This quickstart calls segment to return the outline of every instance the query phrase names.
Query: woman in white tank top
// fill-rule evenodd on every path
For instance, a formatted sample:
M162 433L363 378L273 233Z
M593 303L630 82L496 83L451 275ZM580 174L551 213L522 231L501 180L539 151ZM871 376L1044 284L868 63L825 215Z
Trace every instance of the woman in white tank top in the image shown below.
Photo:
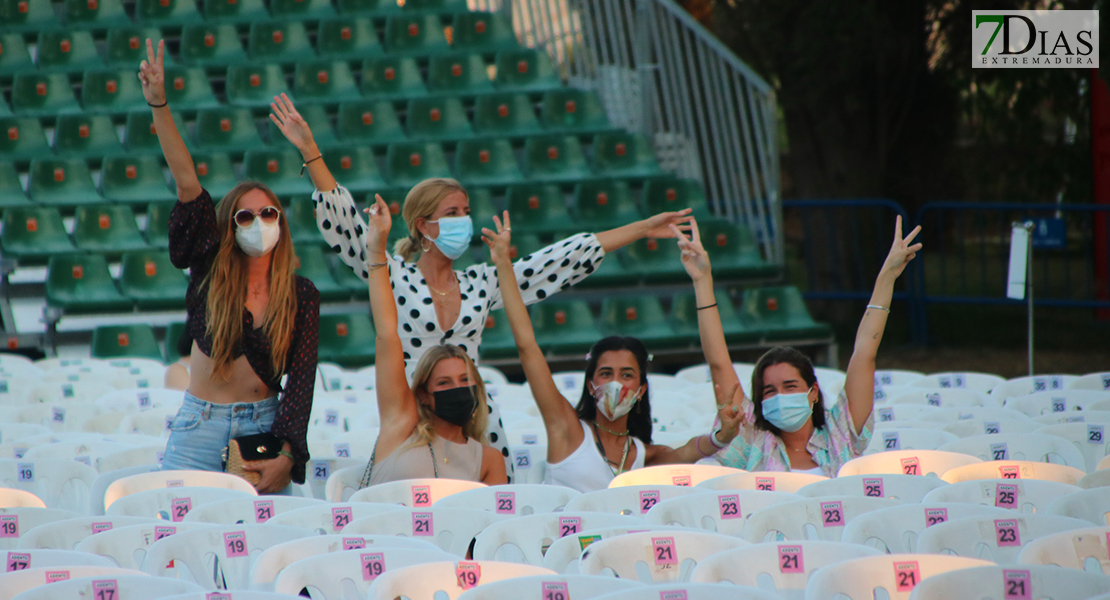
M503 223L495 217L496 232L483 228L483 239L491 249L491 255L498 275L506 316L513 332L527 380L544 421L548 444L545 481L587 492L605 488L617 474L647 465L696 462L713 454L730 443L737 433L740 415L728 402L720 413L722 429L709 435L698 435L678 449L651 443L652 428L647 377L647 351L639 340L626 337L607 337L596 343L589 353L583 393L575 409L558 390L542 352L536 341L528 313L518 289L509 254L510 228L508 212Z

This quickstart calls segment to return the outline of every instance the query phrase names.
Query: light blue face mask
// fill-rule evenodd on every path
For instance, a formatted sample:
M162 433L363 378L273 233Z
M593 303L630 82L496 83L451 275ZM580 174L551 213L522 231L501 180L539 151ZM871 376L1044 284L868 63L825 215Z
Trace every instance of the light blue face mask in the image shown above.
M460 216L458 217L446 217L433 221L426 221L430 223L438 223L440 232L438 238L431 240L440 250L446 256L453 261L463 255L468 248L473 237L473 225L470 216Z
M813 409L808 399L809 390L803 392L787 394L778 394L769 398L763 399L761 404L763 417L774 426L785 432L794 432L799 430L811 416Z

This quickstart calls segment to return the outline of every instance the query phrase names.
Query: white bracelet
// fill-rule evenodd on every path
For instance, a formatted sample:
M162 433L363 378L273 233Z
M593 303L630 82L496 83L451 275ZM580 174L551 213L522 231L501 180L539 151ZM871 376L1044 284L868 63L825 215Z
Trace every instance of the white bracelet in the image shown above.
M720 429L711 431L709 435L709 439L714 446L719 449L724 449L728 444L723 444L718 441L715 434L719 433Z
M886 311L889 315L890 311L891 310L887 307L881 306L880 305L868 304L865 308L872 309L872 308Z

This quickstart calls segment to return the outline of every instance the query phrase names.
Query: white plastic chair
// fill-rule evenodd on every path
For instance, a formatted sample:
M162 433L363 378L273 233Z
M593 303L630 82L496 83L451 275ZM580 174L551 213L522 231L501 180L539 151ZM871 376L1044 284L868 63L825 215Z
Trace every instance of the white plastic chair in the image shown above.
M131 467L146 466L152 470L160 467L161 461L164 455L165 446L164 439L162 444L133 447L102 456L97 461L98 471L102 474Z
M996 518L1013 517L1013 512L1006 509L967 503L937 503L902 504L869 512L855 518L845 527L841 542L865 545L892 554L917 552L917 541L922 532L928 528L947 521L967 517L992 516Z
M96 399L94 403L104 411L123 413L135 413L154 408L172 408L176 410L183 404L184 396L183 392L169 389L148 387L149 388L135 388L114 390Z
M1049 414L1064 413L1070 417L1074 413L1087 411L1089 406L1101 401L1110 400L1110 392L1086 390L1056 390L1058 391L1039 392L1007 398L1005 407L1019 411L1031 417L1036 417Z
M546 599L550 593L552 598L572 598L576 600L587 600L615 592L646 588L643 584L628 580L586 575L541 575L539 576L519 577L491 583L487 583L462 593L458 600L519 600L525 598Z
M874 404L875 422L877 428L881 424L896 421L912 421L924 414L934 413L942 409L923 403L893 403L889 402L883 403L878 403Z
M234 498L254 498L254 495L239 490L203 487L173 487L161 489L153 489L125 496L112 503L104 513L107 515L145 517L174 522L180 522L193 508L209 503Z
M705 480L695 485L696 489L719 490L754 490L793 493L805 486L829 478L820 475L801 473L764 471L762 472L745 472L721 476Z
M955 435L959 438L963 438L981 435L1006 434L1018 434L1031 433L1040 427L1039 423L1015 411L1013 415L1000 417L968 418L946 424L943 430ZM1008 409L996 409L1000 410L1010 410Z
M695 530L690 528L650 524L645 521L638 525L612 526L589 529L553 540L543 557L542 566L560 573L571 574L580 574L579 559L584 549L594 542L632 533L649 531L658 532L688 530Z
M840 541L845 525L858 516L871 511L899 504L894 500L884 498L837 496L807 499L770 506L749 515L741 536L750 542L757 543L779 539L793 540L816 539L828 541Z
M371 583L383 574L395 569L435 562L453 561L456 557L440 550L387 547L378 547L370 549L348 550L302 559L287 566L279 573L274 581L274 592L296 595L304 588L317 592L326 600L355 600L365 597Z
M1005 405L1009 399L1040 392L1052 392L1065 390L1069 384L1078 379L1077 375L1055 374L1053 375L1044 375L1026 376L1010 379L997 385L989 393Z
M273 592L253 591L245 591L239 590L234 592L233 597L234 600L298 600L299 596L293 596L286 594L278 594ZM167 597L161 600L213 600L208 592L199 592L197 593L178 595Z
M71 510L82 512L86 511L89 504L89 489L97 475L96 471L90 466L71 460L49 459L39 460L13 459L2 459L0 463L0 487L19 489L30 492L41 498L47 507Z
M925 373L908 370L887 369L885 370L875 370L874 377L876 386L907 386L926 377Z
M8 550L16 548L21 535L40 525L57 521L80 517L78 513L72 511L35 507L16 507L0 508L0 535L0 550Z
M1100 572L1105 575L1110 575L1110 554L1108 550L1107 536L1110 532L1110 526L1092 527L1086 527L1043 536L1024 544L1016 562L1023 564L1052 565L1072 569Z
M922 499L922 504L930 504L950 502L972 503L1013 509L1022 513L1031 513L1043 510L1059 497L1081 490L1076 486L1053 481L1030 479L983 479L959 482L933 490Z
M1078 484L1081 488L1088 489L1110 486L1110 470L1104 467L1093 472L1083 477ZM1104 465L1110 460L1110 456L1102 459L1099 464Z
M310 528L319 534L327 534L340 533L342 529L355 520L380 515L387 512L405 510L401 505L362 502L360 503L329 503L315 504L281 513L275 516L267 522L271 524Z
M914 405L945 409L996 408L1001 405L986 393L981 391L955 388L945 389L920 386L916 384L907 387L913 390L897 395L890 394L885 406Z
M968 454L986 461L1001 461L1016 460L1066 465L1079 469L1085 469L1086 461L1082 454L1072 444L1069 440L1050 435L1035 433L1012 434L1000 433L998 434L973 436L950 442L942 446L939 450Z
M80 566L116 567L110 559L79 551L46 549L25 549L6 553L6 569L10 571L32 568Z
M753 513L769 506L800 500L800 496L796 494L755 490L727 490L714 493L694 494L666 500L660 502L650 509L646 515L647 521L661 525L675 525L739 537L742 533L747 518Z
M1095 424L1110 425L1110 411L1106 410L1085 410L1081 411L1071 411L1059 413L1047 413L1033 418L1033 420L1043 425L1048 425L1072 423L1090 423Z
M831 600L841 594L852 600L873 600L877 588L883 589L890 600L908 600L915 586L931 577L955 570L994 565L988 561L954 556L915 554L895 554L882 556L859 558L837 563L819 569L814 573L806 587L805 600Z
M438 508L473 508L511 515L526 515L555 512L565 509L566 504L573 498L582 494L576 490L556 485L526 484L513 484L488 487L480 487L455 493L436 501L434 506Z
M364 552L370 552L380 548L398 548L442 552L433 544L422 540L392 536L345 536L341 534L330 534L301 538L274 545L263 551L255 561L250 574L250 584L253 589L273 590L276 577L286 566L305 559L348 550L360 549Z
M167 407L154 408L136 413L128 414L120 421L118 430L122 433L140 433L146 435L168 438L171 432L169 427L179 408Z
M199 522L216 524L261 523L267 522L276 515L305 507L326 504L322 501L310 498L274 495L232 498L196 506L182 519L187 522Z
M85 432L96 433L106 435L116 433L121 422L127 413L106 412L89 418L82 423L81 430Z
M18 489L4 488L0 488L0 508L31 507L36 507L45 508L45 503L37 496L30 492Z
M1070 389L1105 391L1110 391L1110 372L1099 372L1084 375L1070 382L1066 388Z
M85 538L76 546L75 550L104 557L120 567L139 570L150 545L161 538L182 532L209 527L209 524L197 523L176 523L161 521L153 521L143 524L117 527Z
M274 545L296 539L313 535L309 529L265 524L238 524L226 526L213 526L179 532L152 543L143 561L142 570L156 576L164 576L170 563L181 562L203 588L208 590L227 589L231 590L248 589L250 568L262 551Z
M40 525L26 532L21 536L17 547L28 549L44 549L73 550L83 540L90 536L111 530L117 527L154 523L155 519L127 516L98 516L94 517L79 517Z
M514 482L529 484L543 484L546 468L547 445L520 444L509 444L509 451L513 460L514 476Z
M481 560L493 560L538 565L543 564L544 552L554 541L567 536L574 536L585 530L607 527L625 527L632 528L646 524L644 520L636 517L595 512L573 512L544 513L513 518L490 524L477 535L473 551L474 558Z
M988 392L996 386L1006 381L1004 378L993 374L973 372L945 372L927 375L911 384L918 387L933 388L964 388L984 392Z
M690 465L665 465L641 468L622 473L612 479L608 487L613 488L633 486L656 486L663 485L694 486L706 480L721 476L730 475L744 472L743 470L717 465L688 464Z
M964 454L934 450L905 450L901 451L891 451L858 457L845 463L838 472L838 476L892 474L923 475L939 475L955 467L983 462L978 458Z
M771 543L755 544L715 554L704 559L693 571L690 581L702 583L726 583L760 588L774 593L783 600L802 600L807 582L812 573L825 566L857 558L883 555L879 550L846 543L809 540L789 543Z
M1073 485L1078 483L1085 475L1084 471L1070 466L1041 462L1014 460L1003 460L977 463L954 468L944 472L940 477L951 483L984 479L1004 478L1011 479L1036 479L1048 481L1054 481Z
M657 600L661 599L710 600L781 600L776 596L769 592L750 587L716 584L690 583L673 583L656 586L648 586L638 589L611 593L596 597L596 600Z
M935 411L926 412L918 416L916 420L943 422L950 424L965 420L978 421L1003 421L1008 420L1029 421L1029 417L1017 410L995 406L968 406L964 407L943 407Z
M1110 496L1105 489L1093 488L1060 495L1051 501L1044 510L1049 514L1066 516L1085 520L1096 525L1110 525Z
M103 456L123 450L134 449L134 445L103 440L92 442L58 442L30 447L23 458L28 461L45 460L75 460L88 465L98 470L99 459Z
M466 575L468 582L475 581L478 586L493 582L522 577L546 575L555 576L552 571L536 566L490 561L460 561L456 562L433 562L391 570L376 578L368 590L367 600L392 600L403 597L413 600L430 600L446 597L451 600L457 599L464 590L460 584L459 571L465 571L474 575Z
M321 500L327 501L327 482L331 474L342 469L355 467L365 469L366 459L352 458L341 458L321 457L312 452L312 458L306 466L306 483L298 486L305 497L311 497Z
M989 560L999 564L1016 564L1023 545L1038 538L1062 532L1087 528L1090 524L1084 520L1048 514L1016 514L1008 517L998 517L994 515L956 519L927 528L918 538L917 551L921 553L938 554L951 554Z
M630 515L644 515L659 501L695 493L703 493L705 490L671 485L650 485L646 486L629 486L599 490L577 496L567 503L566 511L591 511Z
M94 481L89 493L90 499L90 515L102 515L105 513L104 504L104 498L108 488L113 482L124 477L137 474L146 473L159 469L159 465L136 465L138 466L126 467L110 471L102 472Z
M948 483L936 478L896 474L886 474L884 475L860 475L844 476L808 485L797 491L798 495L807 498L814 498L826 496L852 496L890 498L909 503L919 502L929 492Z
M913 600L949 600L953 598L1050 598L1054 600L1095 600L1094 596L1110 591L1110 577L1098 574L1041 565L986 566L966 569L936 575L923 581L914 592Z
M49 435L51 432L47 427L40 425L25 423L6 422L0 419L0 440L6 443L11 442L18 442L25 439L38 436Z
M1081 468L1089 473L1095 471L1099 462L1110 454L1110 443L1107 443L1106 435L1110 427L1110 423L1099 423L1077 422L1075 423L1061 423L1042 427L1034 433L1054 436L1067 440L1084 457L1084 464Z
M864 455L880 452L900 450L935 450L945 444L960 439L955 435L944 430L917 428L885 428L874 431L870 442L865 450Z
M355 492L359 491L359 484L365 472L365 462L360 466L355 466L338 469L331 472L325 484L325 499L329 502L347 502Z
M86 577L96 577L113 578L125 576L147 576L139 571L110 567L77 565L63 568L43 567L26 569L0 574L0 600L10 600L22 593L44 585L49 585L70 579ZM72 598L73 596L66 594L61 598Z
M486 487L483 483L463 480L428 478L426 479L414 479L398 480L363 488L351 495L350 502L372 502L402 505L408 507L430 507L441 499L459 492Z
M693 568L707 557L717 553L749 545L746 541L734 537L701 531L669 531L632 533L595 542L585 549L581 558L581 571L586 574L596 575L611 572L618 578L638 580L644 583L656 585L663 583L688 581Z
M442 549L460 557L466 556L472 540L486 527L507 517L490 512L479 510L455 508L442 508L412 509L401 507L401 510L390 512L386 518L368 517L354 520L341 531L345 535L393 535L425 539L435 544Z
M106 510L110 508L113 502L125 496L149 490L174 487L203 487L218 488L241 491L253 495L257 495L254 487L242 478L225 473L194 470L171 470L167 471L156 471L128 476L117 480L110 485L105 493L104 504Z
M97 576L72 579L34 588L15 596L16 600L55 600L61 598L126 598L130 600L157 600L185 593L195 593L205 591L201 586L185 581L168 579L152 582L150 576L144 574L117 576L105 579ZM114 594L100 594L114 590Z

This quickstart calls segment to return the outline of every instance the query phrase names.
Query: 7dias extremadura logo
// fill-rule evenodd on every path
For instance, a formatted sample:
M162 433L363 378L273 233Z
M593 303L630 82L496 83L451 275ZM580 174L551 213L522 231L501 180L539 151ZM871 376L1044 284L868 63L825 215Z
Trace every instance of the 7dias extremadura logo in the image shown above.
M1098 11L1064 10L1000 10L996 11L973 11L972 32L972 60L974 68L1099 68L1099 28Z

